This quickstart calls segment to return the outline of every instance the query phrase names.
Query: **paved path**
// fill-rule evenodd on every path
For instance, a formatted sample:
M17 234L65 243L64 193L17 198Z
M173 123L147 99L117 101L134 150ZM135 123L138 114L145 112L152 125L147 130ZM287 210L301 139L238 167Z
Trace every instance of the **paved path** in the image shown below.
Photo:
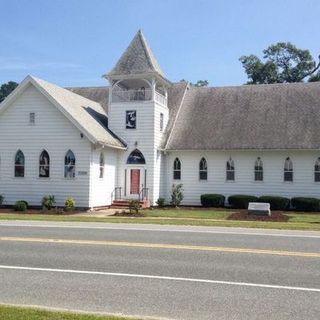
M115 313L176 319L318 319L320 312L320 232L313 232L173 226L87 223L76 223L28 221L0 221L0 303L36 305L96 312Z

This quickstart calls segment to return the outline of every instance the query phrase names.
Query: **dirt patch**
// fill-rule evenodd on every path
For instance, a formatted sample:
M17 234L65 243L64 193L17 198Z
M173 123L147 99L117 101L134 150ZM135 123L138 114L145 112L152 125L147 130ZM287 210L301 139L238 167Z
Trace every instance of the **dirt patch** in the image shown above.
M110 216L125 217L145 217L145 216L142 212L136 213L132 213L125 211L121 212L116 212L112 215Z
M240 210L242 211L235 212L228 216L227 220L234 220L253 221L267 221L282 222L286 222L289 220L289 216L286 215L279 211L272 211L271 216L267 216L259 215L249 214L247 210Z

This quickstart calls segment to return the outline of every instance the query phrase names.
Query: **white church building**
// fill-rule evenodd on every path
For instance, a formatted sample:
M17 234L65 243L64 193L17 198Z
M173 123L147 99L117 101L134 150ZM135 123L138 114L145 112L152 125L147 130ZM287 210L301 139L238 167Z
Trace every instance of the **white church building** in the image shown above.
M66 197L74 197L77 206L89 208L111 205L114 199L140 199L154 205L160 196L170 202L172 184L183 184L184 194L183 205L199 205L201 193L218 193L227 196L234 194L297 196L310 196L320 198L320 82L306 83L263 85L248 85L233 87L195 87L186 82L173 83L166 78L141 31L139 31L114 67L105 77L109 82L109 86L99 87L63 88L28 75L17 88L0 105L0 192L5 198L5 204L12 205L18 200L27 200L31 206L39 206L44 195L54 195L58 205L63 205Z

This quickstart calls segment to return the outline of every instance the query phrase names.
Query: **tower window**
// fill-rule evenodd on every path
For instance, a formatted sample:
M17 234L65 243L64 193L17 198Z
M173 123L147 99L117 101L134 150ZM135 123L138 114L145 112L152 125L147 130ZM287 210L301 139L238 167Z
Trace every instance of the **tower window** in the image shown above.
M126 129L136 129L136 111L134 110L129 110L131 111L126 111Z
M160 113L160 131L162 132L163 131L164 123L164 114L162 113Z
M29 113L29 124L33 125L34 123L35 125L35 114L36 113L33 112Z

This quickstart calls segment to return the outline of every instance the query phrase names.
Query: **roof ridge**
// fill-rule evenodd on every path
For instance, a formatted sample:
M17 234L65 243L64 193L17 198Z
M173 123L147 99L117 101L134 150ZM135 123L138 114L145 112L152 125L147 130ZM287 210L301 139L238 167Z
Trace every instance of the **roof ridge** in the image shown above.
M186 82L186 86L184 90L184 91L177 114L176 114L174 122L173 122L171 130L167 139L166 143L164 147L164 149L166 149L168 144L169 144L176 123L185 99L186 94L189 89L189 82Z

